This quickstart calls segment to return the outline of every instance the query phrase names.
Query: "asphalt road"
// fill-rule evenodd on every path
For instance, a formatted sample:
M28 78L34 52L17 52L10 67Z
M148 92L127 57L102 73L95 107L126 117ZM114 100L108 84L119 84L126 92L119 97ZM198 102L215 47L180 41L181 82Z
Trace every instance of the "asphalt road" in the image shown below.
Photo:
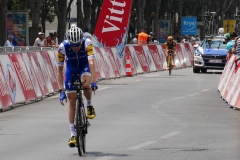
M105 80L98 82L99 89L93 97L93 104L97 114L96 118L90 121L89 133L87 135L87 153L82 157L78 157L77 148L69 148L67 144L70 134L67 113L67 106L60 106L58 95L54 95L38 102L14 108L0 113L0 160L77 160L81 159L86 160L118 160L122 159L127 160L240 160L240 118L239 111L228 108L226 103L220 97L217 88L221 72L217 72L211 71L205 74L193 74L191 68L177 70L173 70L172 76L168 76L168 72L164 71L138 75L133 77L128 77L117 79Z

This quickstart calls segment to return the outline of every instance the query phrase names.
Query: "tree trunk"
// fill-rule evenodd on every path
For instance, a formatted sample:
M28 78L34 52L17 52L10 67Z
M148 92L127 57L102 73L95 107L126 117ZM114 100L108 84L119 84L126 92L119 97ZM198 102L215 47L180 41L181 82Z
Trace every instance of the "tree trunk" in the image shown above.
M58 26L57 30L58 34L58 38L59 42L62 42L64 40L64 36L66 32L66 25L67 25L66 21L67 5L67 1L65 0L61 0L55 1L57 0L52 0L56 13L58 20Z
M156 37L156 38L159 42L159 14L161 13L159 13L161 2L161 0L157 0L156 4L156 8L154 20L154 30Z
M26 0L19 0L19 4L18 9L21 10L25 10L26 8Z
M42 0L38 0L36 3L32 1L29 1L29 3L32 15L32 27L30 39L29 43L31 47L34 44L35 40L38 35L39 29L39 19L40 9L42 4Z
M3 46L4 45L7 38L6 37L6 16L7 4L7 0L0 0L0 25L1 23L0 28L0 32L1 30L0 35L0 46Z
M83 17L82 6L82 2L78 0L77 3L77 26L81 28L83 27Z
M91 11L91 4L90 0L84 0L83 3L84 8L83 6L84 14L83 25L84 25L82 29L84 30L84 28L89 28L90 19Z

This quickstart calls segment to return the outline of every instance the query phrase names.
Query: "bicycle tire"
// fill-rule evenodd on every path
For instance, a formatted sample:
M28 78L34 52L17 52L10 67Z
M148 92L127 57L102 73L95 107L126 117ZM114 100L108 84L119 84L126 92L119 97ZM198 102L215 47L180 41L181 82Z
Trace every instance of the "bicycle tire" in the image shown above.
M81 122L82 121L81 118L82 120L81 109L80 110L81 101L80 103L78 98L77 100L77 104L76 115L77 113L76 118L76 127L77 137L76 137L78 152L79 156L82 156L83 154L83 139L82 130L83 130Z
M169 55L168 61L169 75L170 76L171 75L172 67L172 55Z
M82 118L81 119L81 123L83 128L82 129L82 143L83 153L86 153L86 141L87 127L87 120L85 110L83 102L81 108L81 114L82 112L81 116Z

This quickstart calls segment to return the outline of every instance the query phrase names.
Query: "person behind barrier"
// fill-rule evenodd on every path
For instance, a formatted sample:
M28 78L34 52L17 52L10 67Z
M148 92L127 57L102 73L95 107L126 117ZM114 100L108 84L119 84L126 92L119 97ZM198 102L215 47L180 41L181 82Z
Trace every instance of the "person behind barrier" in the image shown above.
M84 82L83 87L87 90L84 90L84 95L87 101L87 117L92 120L96 115L94 107L93 107L91 99L92 95L92 90L97 91L98 87L96 83L95 68L95 58L93 50L92 42L89 38L83 37L83 33L81 29L76 26L72 26L67 32L67 40L63 41L60 45L58 49L58 66L57 71L58 81L60 89L60 103L64 106L64 100L69 101L68 111L70 127L71 137L68 142L69 147L76 147L76 135L74 125L74 120L76 104L76 92L75 88L71 85L71 81L72 73L74 76L74 81L78 80L77 79L77 74L81 75L81 81ZM66 65L65 78L63 78L63 71L64 61L66 61ZM93 89L88 89L91 87ZM65 84L65 89L64 87ZM67 97L66 95L67 92Z
M173 58L173 66L176 64L174 62L175 56L174 56L176 48L176 44L173 40L173 37L172 36L168 36L166 43L165 41L166 51L165 53L166 57L166 62L168 62L169 50L172 50L173 52L172 56ZM168 64L167 67L166 69L168 69Z
M5 43L4 46L9 47L13 47L12 40L13 42L13 37L14 36L10 35L9 34L8 39Z
M237 63L240 59L240 36L239 36L235 38L234 47L233 45L232 53L236 56L235 65L237 65Z
M47 47L58 47L58 46L55 41L56 40L56 36L52 33L51 32L46 40L47 42Z
M46 41L44 33L40 32L38 34L38 39L37 37L33 46L43 47L47 47L47 41Z
M15 31L14 30L12 34L13 36L12 45L15 46L19 46L20 44L17 39L17 35Z
M227 42L226 48L228 51L228 55L226 56L226 60L229 60L231 58L232 54L232 49L234 45L234 41L236 37L237 36L233 33L230 34L228 33L224 35L224 38L226 42L225 43Z
M144 28L140 31L142 32L138 34L138 45L141 45L148 44L149 38L148 33L147 35L147 30L148 29Z

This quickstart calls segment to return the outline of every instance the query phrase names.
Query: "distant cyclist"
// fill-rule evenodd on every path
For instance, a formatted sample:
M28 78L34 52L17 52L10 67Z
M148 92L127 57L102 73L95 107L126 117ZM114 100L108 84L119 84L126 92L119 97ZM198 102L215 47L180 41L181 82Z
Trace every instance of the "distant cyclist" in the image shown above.
M176 49L176 44L173 40L173 37L172 36L168 36L166 43L165 41L166 49L166 53L165 51L166 59L167 64L168 62L169 51L172 50L173 63L173 67L175 65L174 60L174 56L175 58L174 54ZM167 67L166 69L168 69L168 64Z
M94 91L98 89L96 82L95 71L95 65L93 49L92 42L89 38L83 38L83 34L82 30L75 25L73 25L68 31L66 35L68 40L63 41L60 45L58 49L58 69L57 71L60 90L60 102L63 106L64 99L69 102L68 111L69 120L70 126L71 137L68 142L69 147L75 147L76 143L76 135L75 131L74 122L76 103L76 92L75 88L71 84L71 78L74 73L74 81L78 80L77 79L77 74L81 75L81 82L87 81L83 84L83 88L88 89L84 91L84 95L87 100L87 115L89 119L93 119L96 115L94 108L91 103L92 90L87 88L92 88ZM66 65L65 78L63 78L63 71L64 61L66 61ZM65 90L67 94L66 97ZM63 84L64 81L64 86ZM65 89L64 87L65 84Z

